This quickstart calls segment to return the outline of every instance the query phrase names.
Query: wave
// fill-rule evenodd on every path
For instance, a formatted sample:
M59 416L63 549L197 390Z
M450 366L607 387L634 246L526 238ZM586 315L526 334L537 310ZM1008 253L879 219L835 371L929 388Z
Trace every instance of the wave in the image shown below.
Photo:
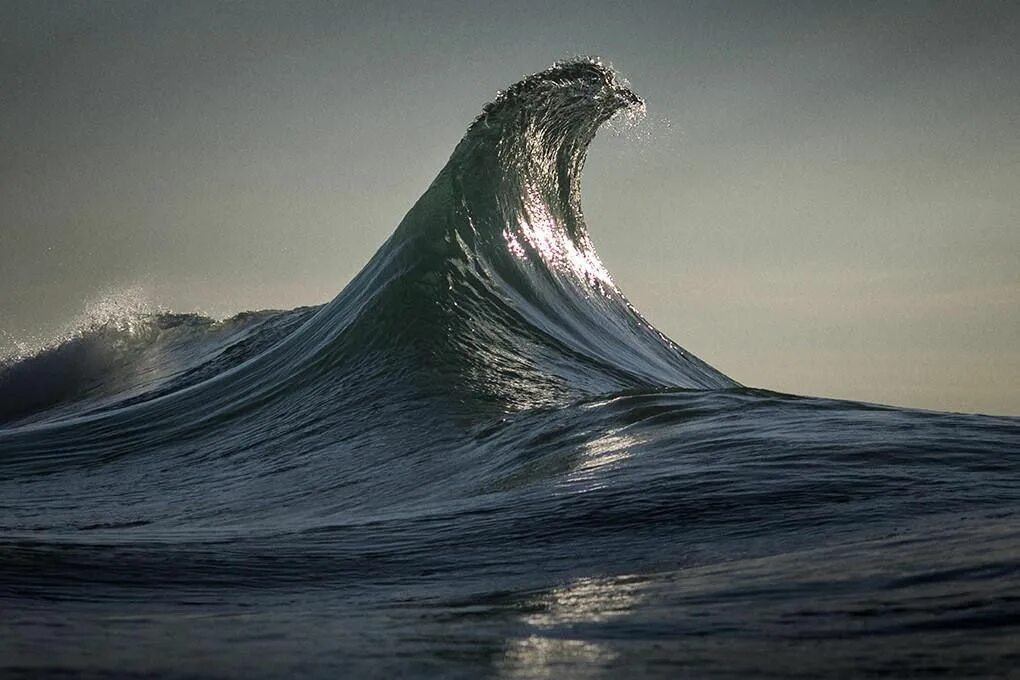
M140 392L166 381L168 356L193 375L217 382L204 391L189 379L174 384L183 391L179 408L252 398L270 392L282 394L309 381L338 382L338 373L372 372L374 379L414 384L412 391L508 411L566 403L585 396L627 389L736 387L737 383L679 347L645 321L618 290L593 248L581 211L580 178L588 147L598 127L614 116L642 109L643 101L609 68L592 59L557 64L503 91L476 119L442 171L370 262L334 300L311 315L297 315L304 325L285 324L288 338L259 314L248 314L221 325L195 316L136 314L88 328L65 342L6 368L0 376L0 416L9 420L85 396L128 395L125 406L147 401ZM185 352L171 346L194 342ZM165 390L155 390L148 397L165 397ZM102 417L112 417L109 402Z
M273 311L245 312L225 320L216 320L196 314L178 314L162 311L118 308L116 315L97 318L87 311L84 324L77 324L57 341L0 358L0 423L27 423L34 416L52 419L123 406L145 400L197 383L244 361L273 343L294 326L292 318L304 316L309 308L300 308L288 313ZM111 299L104 297L99 306L106 306Z

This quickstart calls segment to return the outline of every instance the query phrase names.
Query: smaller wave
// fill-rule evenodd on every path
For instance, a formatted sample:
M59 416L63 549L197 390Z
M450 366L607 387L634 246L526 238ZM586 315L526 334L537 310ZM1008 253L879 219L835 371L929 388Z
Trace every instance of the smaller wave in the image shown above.
M78 414L114 403L122 404L153 398L167 390L159 388L172 383L176 390L238 363L272 343L280 334L271 332L250 339L247 332L280 313L275 311L246 312L221 321L197 314L179 314L152 303L142 289L132 288L110 293L88 303L81 314L52 338L18 342L0 357L0 423L7 424L45 412L48 418L61 417L71 405Z
M118 366L124 364L159 331L150 322L167 311L153 306L140 288L131 288L110 293L88 303L82 313L54 336L15 342L0 358L0 422L9 421L95 392L101 388Z
M143 288L135 286L103 293L86 302L83 311L54 333L26 338L10 338L4 346L0 346L0 365L5 367L46 353L60 346L105 329L132 334L147 317L172 311L167 308L154 304Z

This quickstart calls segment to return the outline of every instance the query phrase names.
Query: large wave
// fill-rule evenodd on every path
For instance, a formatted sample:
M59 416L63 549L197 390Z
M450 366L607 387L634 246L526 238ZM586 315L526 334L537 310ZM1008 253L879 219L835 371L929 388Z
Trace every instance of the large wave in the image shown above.
M737 383L679 347L642 318L618 290L592 246L581 209L580 181L588 147L599 127L613 116L643 108L643 101L607 67L594 59L559 63L508 88L484 108L435 180L368 264L337 297L299 325L274 321L252 331L252 321L266 319L245 314L245 337L239 339L208 320L149 314L128 324L103 324L0 372L0 416L20 417L84 396L104 395L103 408L75 414L74 427L101 428L110 438L117 435L95 421L105 418L161 423L159 414L173 411L175 421L192 414L264 408L299 391L340 392L362 404L401 389L401 399L445 400L455 409L514 410L567 403L583 397L628 389L735 387ZM167 330L184 324L194 345L172 350L178 373L187 372L189 379L146 391L138 376L151 374L154 356L169 353ZM49 418L50 427L61 426L62 409ZM196 329L219 333L218 343ZM109 398L123 391L127 400Z

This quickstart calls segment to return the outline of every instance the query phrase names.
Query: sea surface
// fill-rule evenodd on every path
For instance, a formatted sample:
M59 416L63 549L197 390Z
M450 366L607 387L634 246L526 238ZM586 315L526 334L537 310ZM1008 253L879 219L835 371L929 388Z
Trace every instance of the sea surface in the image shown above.
M329 304L286 311L245 313L224 321L162 312L114 312L45 347L5 360L0 371L0 677L93 678L416 678L1020 677L1020 418L939 413L777 393L740 385L659 333L624 299L593 249L580 208L580 179L589 143L606 120L639 112L644 103L612 69L593 59L557 64L510 87L484 108L435 180L361 272Z

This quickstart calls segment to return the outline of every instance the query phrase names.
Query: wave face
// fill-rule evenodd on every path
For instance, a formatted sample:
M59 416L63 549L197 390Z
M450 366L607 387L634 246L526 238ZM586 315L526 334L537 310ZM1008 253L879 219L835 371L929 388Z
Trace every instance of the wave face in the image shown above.
M242 314L226 321L138 310L87 328L47 348L0 364L0 667L6 675L221 677L445 676L582 677L609 675L808 676L874 674L1006 675L1017 666L1020 636L1019 419L927 412L781 394L743 387L657 332L622 296L592 247L580 205L580 178L589 144L603 122L641 109L644 103L611 69L592 59L557 64L510 87L483 109L439 175L372 259L334 300L319 307Z

